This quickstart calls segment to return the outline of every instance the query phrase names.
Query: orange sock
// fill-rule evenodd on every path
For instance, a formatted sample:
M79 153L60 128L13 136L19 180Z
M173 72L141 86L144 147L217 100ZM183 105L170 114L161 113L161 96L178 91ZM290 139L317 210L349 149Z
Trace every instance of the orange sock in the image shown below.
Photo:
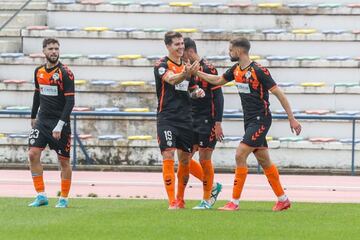
M37 175L32 177L33 178L33 182L35 189L37 192L38 193L44 192L45 191L45 187L43 177L43 175Z
M276 196L279 197L284 195L284 191L282 186L280 182L279 173L277 167L274 165L273 165L268 168L264 169L265 174Z
M169 203L175 201L175 177L174 164L174 160L170 159L164 159L163 162L162 170L164 183L165 187L168 197Z
M66 198L68 197L71 185L71 179L62 179L61 182L61 197Z
M248 170L248 168L246 167L237 167L235 171L235 176L233 189L233 193L232 198L236 200L237 200L240 198L244 185L247 176Z
M178 179L177 198L177 199L182 200L184 200L184 194L186 186L188 182L189 176L189 165L191 164L185 164L179 163L178 168L177 175Z
M205 200L209 200L211 197L211 193L213 184L214 174L214 169L211 160L202 160L201 163L201 165L203 169L204 174L203 183L203 199Z
M203 175L204 175L202 166L196 161L197 160L192 159L190 161L190 174L194 176L200 180L201 181L203 181Z

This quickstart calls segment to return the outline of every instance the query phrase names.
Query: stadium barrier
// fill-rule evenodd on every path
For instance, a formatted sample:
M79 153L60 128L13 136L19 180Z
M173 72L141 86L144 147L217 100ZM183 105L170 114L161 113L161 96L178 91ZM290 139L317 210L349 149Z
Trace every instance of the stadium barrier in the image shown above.
M139 117L152 118L156 117L156 112L109 112L87 111L83 111L79 112L72 112L73 129L72 127L74 137L73 140L73 168L76 169L77 161L77 143L85 156L86 164L92 164L92 161L85 148L77 132L77 121L79 121L78 117L84 116L99 117ZM360 115L313 115L295 114L295 117L300 120L333 120L348 121L352 122L352 138L351 157L351 174L355 176L355 151L356 125L356 121L360 120ZM24 116L28 116L32 113L28 110L0 110L0 115ZM238 119L243 118L243 114L239 113L240 114L224 114L223 117L227 119ZM273 119L287 119L287 115L283 114L273 114ZM260 166L258 166L258 172L260 172Z

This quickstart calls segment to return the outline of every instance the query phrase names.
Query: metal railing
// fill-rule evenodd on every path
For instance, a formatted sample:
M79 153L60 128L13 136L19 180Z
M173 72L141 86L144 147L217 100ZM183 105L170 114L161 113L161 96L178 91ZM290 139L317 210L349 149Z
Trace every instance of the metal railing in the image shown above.
M8 25L18 14L26 8L26 6L33 0L27 0L21 7L21 8L16 11L9 19L0 26L0 31Z
M80 150L84 153L87 164L91 164L92 161L87 152L85 147L82 142L78 134L77 129L77 125L78 117L84 116L93 117L105 117L109 116L116 117L146 117L144 118L156 117L156 112L141 112L137 113L125 112L109 112L87 111L82 112L72 112L73 120L73 136L74 134L73 143L73 168L76 168L77 162L77 144L79 144ZM336 115L310 115L296 114L295 117L300 120L333 120L348 121L352 122L352 132L351 163L351 171L352 175L355 175L355 151L356 121L360 120L360 116ZM26 116L30 115L30 111L4 110L0 110L0 115L15 115ZM238 119L243 118L243 114L224 114L222 118L229 119ZM287 119L287 115L273 114L273 119Z

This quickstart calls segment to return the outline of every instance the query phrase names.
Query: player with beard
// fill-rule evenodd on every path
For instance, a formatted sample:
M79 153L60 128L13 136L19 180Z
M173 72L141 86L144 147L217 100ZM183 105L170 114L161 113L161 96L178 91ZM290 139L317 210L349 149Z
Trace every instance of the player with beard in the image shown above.
M59 200L56 206L58 208L64 208L68 207L68 196L70 189L72 172L70 162L71 134L70 117L74 104L74 75L68 68L59 61L59 49L60 45L57 39L51 38L43 39L43 52L47 60L45 64L35 69L34 78L35 87L31 117L31 131L29 137L29 149L28 153L32 177L37 196L35 200L28 206L33 207L48 206L48 200L45 191L43 176L43 168L40 160L43 149L48 145L51 149L56 151L61 168L61 192Z
M271 113L269 107L269 91L277 97L287 114L291 130L296 132L298 136L301 131L301 126L293 115L289 102L283 92L278 88L269 71L256 62L250 60L249 54L250 46L250 42L246 39L242 38L238 38L230 41L229 52L232 61L237 62L221 76L210 75L200 71L196 73L197 76L213 85L222 85L234 80L236 84L241 100L244 116L245 135L237 148L235 157L236 161L236 166L234 183L233 188L232 200L219 210L234 211L239 209L239 201L248 172L247 161L248 156L253 153L261 166L278 200L272 211L281 211L290 208L291 204L280 182L279 173L276 166L270 160L266 138L266 135L270 128L272 120Z

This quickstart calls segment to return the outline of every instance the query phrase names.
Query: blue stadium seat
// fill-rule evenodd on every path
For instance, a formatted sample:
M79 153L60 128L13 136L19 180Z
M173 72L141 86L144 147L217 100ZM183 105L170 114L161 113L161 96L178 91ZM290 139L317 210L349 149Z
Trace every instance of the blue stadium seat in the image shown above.
M30 110L30 107L28 106L9 106L4 109L8 110L21 111Z
M233 114L242 112L238 109L224 109L223 113L224 111L224 114Z
M232 33L237 34L251 34L256 33L256 29L235 29L237 30L233 30Z
M206 2L202 3L199 3L199 6L202 7L210 7L214 8L219 7L223 5L223 3L217 2L219 3L215 2Z
M109 140L113 141L116 140L123 139L123 136L121 135L102 135L97 137L99 138L97 139L102 140Z
M106 107L102 108L95 108L95 111L100 112L119 112L120 110L119 108L115 107Z
M51 2L54 4L75 4L76 2L76 0L52 0Z
M8 137L11 138L23 138L21 139L26 138L30 137L29 136L28 134L22 133L12 133L14 134L9 134Z
M201 32L205 33L218 34L220 34L225 32L225 29L205 29Z
M351 83L347 83L339 82L341 83L336 83L335 82L334 87L352 87L359 86L359 83L357 82Z
M224 142L239 141L240 141L244 138L241 136L225 136L223 140Z
M281 142L296 142L303 141L304 139L303 137L295 136L297 137L290 136L292 137L281 137L277 139Z
M350 57L348 56L330 56L326 58L328 61L345 61L350 59Z
M320 56L299 56L295 58L297 59L295 60L302 61L315 61L320 59Z
M158 60L162 58L163 57L165 56L159 55L149 55L151 56L147 56L146 59L150 61Z
M92 85L105 86L115 85L116 83L116 81L110 80L91 80L91 83Z
M115 29L111 29L115 32L126 32L127 33L136 31L139 29L133 28L113 28Z
M1 53L0 56L2 58L17 58L24 57L24 54L22 53Z
M106 54L90 54L92 55L88 55L88 59L95 60L105 60L113 57L112 55Z
M308 8L312 6L314 6L310 3L291 3L287 4L287 7L292 8Z
M338 140L342 143L347 144L352 144L353 140L351 138L345 138L347 139L342 139ZM360 139L355 139L355 144L359 144L360 143Z
M276 84L280 87L284 87L282 88L289 87L295 86L295 83L291 82L279 82Z
M332 34L336 35L335 34L337 35L342 34L347 32L346 30L342 29L330 29L326 30L323 30L322 33L325 34Z
M166 29L162 28L147 28L143 29L144 32L155 33L164 32L168 31Z
M60 31L72 31L79 30L80 28L76 26L58 26L60 27L55 27L55 30Z
M165 4L163 2L151 1L146 1L144 2L140 2L139 5L145 7L157 7Z
M350 116L359 115L360 113L360 111L356 111L357 110L353 111L337 111L336 114L339 115L346 115Z

